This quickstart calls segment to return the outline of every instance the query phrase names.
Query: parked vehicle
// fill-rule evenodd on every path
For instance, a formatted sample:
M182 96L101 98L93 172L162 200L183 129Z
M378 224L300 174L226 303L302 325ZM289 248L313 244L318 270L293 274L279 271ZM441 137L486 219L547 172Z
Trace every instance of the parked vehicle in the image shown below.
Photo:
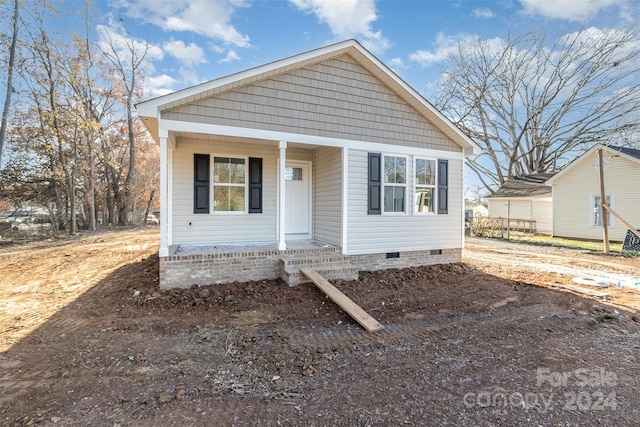
M153 214L148 214L145 221L146 224L159 225L159 219Z

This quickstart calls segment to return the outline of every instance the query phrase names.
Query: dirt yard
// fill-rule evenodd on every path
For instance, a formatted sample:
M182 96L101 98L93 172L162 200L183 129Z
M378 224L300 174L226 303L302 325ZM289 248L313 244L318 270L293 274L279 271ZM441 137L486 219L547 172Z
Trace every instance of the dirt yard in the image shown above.
M385 331L369 335L312 285L289 288L277 280L164 292L158 290L157 228L104 233L0 247L0 425L190 426L211 425L351 426L450 425L454 426L575 425L640 426L640 292L629 289L596 289L611 294L603 299L555 289L551 285L572 285L572 278L593 275L610 278L640 276L640 258L626 258L470 239L463 264L361 274L359 281L335 284L384 325Z

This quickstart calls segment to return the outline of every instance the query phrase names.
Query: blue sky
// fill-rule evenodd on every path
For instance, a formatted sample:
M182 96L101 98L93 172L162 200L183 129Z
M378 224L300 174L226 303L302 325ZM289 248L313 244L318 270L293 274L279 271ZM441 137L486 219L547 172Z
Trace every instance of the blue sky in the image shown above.
M439 65L459 42L474 36L503 40L509 32L520 34L532 29L548 32L549 40L585 28L603 29L630 25L640 20L640 0L322 0L94 0L100 13L94 29L98 40L107 36L114 40L121 37L126 28L136 40L137 47L149 43L145 75L145 98L150 98L351 38L355 38L415 89L429 99L429 87L440 77ZM50 30L68 34L70 30L82 31L77 14L83 7L82 0L66 0L58 7L65 12ZM467 173L469 186L474 183L474 177ZM3 86L0 92L4 100Z
M552 36L567 33L585 27L607 28L629 24L640 18L640 2L636 0L510 0L490 1L474 0L153 0L97 0L102 18L97 30L118 36L124 23L133 36L150 43L146 83L149 96L162 94L317 48L334 42L355 38L391 68L420 93L438 78L438 64L460 39L476 35L486 38L504 38L509 31L522 32L532 28L545 30ZM78 0L64 3L72 9L82 7Z

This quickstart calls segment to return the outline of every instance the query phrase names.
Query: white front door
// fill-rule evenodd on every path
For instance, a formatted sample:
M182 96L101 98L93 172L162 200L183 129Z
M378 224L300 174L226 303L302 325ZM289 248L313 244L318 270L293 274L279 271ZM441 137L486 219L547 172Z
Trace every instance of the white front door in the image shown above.
M285 171L285 232L288 239L305 239L311 237L311 192L310 163L301 162L287 161Z

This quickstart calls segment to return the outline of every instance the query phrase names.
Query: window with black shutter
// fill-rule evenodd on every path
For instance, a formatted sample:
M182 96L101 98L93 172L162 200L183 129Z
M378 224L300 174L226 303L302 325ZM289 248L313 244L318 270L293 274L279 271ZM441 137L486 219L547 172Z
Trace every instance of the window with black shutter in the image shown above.
M448 214L448 160L438 159L438 180L437 184L438 190L438 205L437 203L438 214Z
M368 214L375 215L381 215L381 153L368 153Z
M202 154L194 154L194 213L198 214L209 213L210 170L210 156Z
M249 206L248 213L262 213L262 189L263 165L262 158L249 158Z

